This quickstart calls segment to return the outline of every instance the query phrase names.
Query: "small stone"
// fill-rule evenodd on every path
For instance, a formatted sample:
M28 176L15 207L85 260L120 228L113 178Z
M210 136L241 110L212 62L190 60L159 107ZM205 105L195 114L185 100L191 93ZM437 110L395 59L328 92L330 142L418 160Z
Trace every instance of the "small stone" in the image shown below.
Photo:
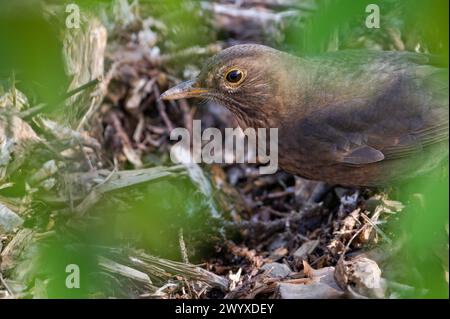
M13 231L13 229L23 224L23 219L20 217L14 212L4 205L0 203L0 232L2 231L9 232Z
M381 271L376 262L367 258L357 258L352 261L346 263L350 270L349 278L359 289L376 289L381 287L380 281L381 279Z
M294 257L299 259L302 260L306 259L308 255L312 253L318 245L319 244L319 240L311 240L302 244L294 253Z
M314 282L311 284L302 284L280 283L278 289L281 299L334 299L343 298L344 292L319 282Z
M281 263L277 263L275 262L273 263L268 263L262 266L261 269L265 271L268 271L268 275L272 278L284 278L288 276L292 271L291 270L287 265Z

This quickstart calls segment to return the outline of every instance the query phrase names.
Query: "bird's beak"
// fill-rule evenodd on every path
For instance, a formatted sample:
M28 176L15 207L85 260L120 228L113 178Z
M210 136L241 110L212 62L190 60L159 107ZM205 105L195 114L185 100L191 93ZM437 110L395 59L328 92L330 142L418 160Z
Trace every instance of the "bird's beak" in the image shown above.
M183 82L168 90L161 94L160 98L164 100L172 100L186 98L195 97L199 97L203 95L209 91L206 89L197 87L197 80L191 80L189 81Z

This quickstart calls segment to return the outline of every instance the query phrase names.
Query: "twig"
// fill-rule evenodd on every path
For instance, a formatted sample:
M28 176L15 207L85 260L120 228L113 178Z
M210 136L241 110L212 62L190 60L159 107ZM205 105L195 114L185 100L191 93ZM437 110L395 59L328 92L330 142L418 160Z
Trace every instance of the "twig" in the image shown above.
M166 126L170 133L172 131L174 127L167 114L165 110L166 108L164 102L159 98L158 97L156 101L157 103L157 107L160 114ZM160 96L160 92L158 86L154 84L153 88L155 96L159 97Z
M186 100L185 99L181 99L179 102L180 108L182 110L183 114L183 121L186 128L189 132L191 136L192 134L193 113L192 113Z
M278 23L282 21L288 17L296 17L300 15L300 11L296 10L290 10L279 12L274 12L270 10L266 10L251 8L250 9L244 8L240 8L233 5L222 4L214 3L202 2L203 9L209 10L216 14L230 16L236 18L249 19L264 25L268 23L274 22Z
M158 269L159 275L164 274L170 278L172 275L179 275L192 280L198 280L206 283L211 286L219 288L225 292L228 288L228 280L204 269L191 264L187 264L179 262L163 259L142 253L141 253L135 257L130 256L130 260L137 266L143 267L147 272L152 270L153 268Z
M166 54L161 56L158 62L162 64L168 63L169 61L174 60L176 60L175 61L180 59L198 55L211 55L217 53L222 49L222 45L219 43L214 43L204 47L195 46L170 54Z
M13 105L16 109L17 103L17 99L16 84L15 73L13 70L12 75L11 83L12 89Z
M112 112L110 116L113 126L117 133L122 143L122 149L124 153L127 158L134 166L138 167L142 167L142 163L140 158L133 148L130 140L127 134L124 130L116 113Z
M78 206L74 208L75 214L80 217L84 215L88 209L100 200L104 193L141 183L165 177L170 176L184 168L182 165L178 165L170 167L156 167L138 170L124 171L112 171L103 182L96 185Z
M189 263L187 251L186 246L184 241L183 232L183 228L180 228L179 233L179 241L181 253L182 258L183 262L187 264Z
M86 89L92 86L94 86L101 82L102 81L102 77L98 77L70 91L65 94L63 100L64 100Z
M1 273L0 274L0 281L2 284L6 289L10 295L14 298L15 298L15 295L9 286L5 281Z
M98 256L98 260L99 266L108 271L112 273L118 274L120 275L142 283L151 287L152 287L152 282L149 276L142 272L122 264L118 263L117 262L102 256Z
M352 237L347 244L340 258L344 259L343 258L350 246L350 245L355 238L367 227L367 224L366 224L362 226Z
M47 104L43 103L42 103L35 106L24 111L19 113L19 117L20 117L23 119L27 118L41 112L45 108Z
M99 77L84 84L79 87L64 94L61 98L57 100L56 104L62 102L66 99L92 86L96 85L102 81L101 77ZM49 105L45 103L41 103L37 105L19 113L19 117L23 118L27 118L37 114L43 111L50 106Z
M129 139L127 134L124 130L116 113L112 112L114 113L111 113L110 117L112 121L113 126L122 142L122 144L125 144L126 146L131 148L131 142Z
M141 141L142 135L144 131L145 127L145 121L144 117L142 113L140 113L138 123L135 130L133 134L133 140L137 143L139 143Z
M391 239L375 224L372 220L363 213L361 213L361 215L365 221L369 223L383 238L384 239L390 244L392 243Z
M116 73L118 67L124 63L126 62L122 60L114 62L101 83L98 94L99 96L103 96L105 95L108 88L109 84ZM95 101L95 99L93 99L89 108L80 121L77 127L77 131L80 131L90 118L96 111L100 104Z
M72 146L77 146L81 143L82 145L87 146L95 150L101 148L100 144L95 138L91 137L87 134L72 130L71 128L62 125L54 121L44 118L40 118L39 125L40 123L41 127L60 140L68 140L71 147Z

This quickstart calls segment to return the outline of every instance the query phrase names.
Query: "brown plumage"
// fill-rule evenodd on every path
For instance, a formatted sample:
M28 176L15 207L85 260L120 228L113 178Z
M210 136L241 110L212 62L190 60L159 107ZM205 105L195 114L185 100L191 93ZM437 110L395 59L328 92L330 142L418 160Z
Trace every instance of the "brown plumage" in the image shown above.
M183 83L167 91L162 96L163 100L197 96L212 99L225 106L235 114L241 127L279 127L279 165L286 171L311 179L344 185L375 186L425 173L437 165L448 156L449 107L448 94L448 69L436 66L431 56L408 52L354 51L344 51L329 53L314 57L296 57L262 45L238 45L224 50L208 61L197 79Z

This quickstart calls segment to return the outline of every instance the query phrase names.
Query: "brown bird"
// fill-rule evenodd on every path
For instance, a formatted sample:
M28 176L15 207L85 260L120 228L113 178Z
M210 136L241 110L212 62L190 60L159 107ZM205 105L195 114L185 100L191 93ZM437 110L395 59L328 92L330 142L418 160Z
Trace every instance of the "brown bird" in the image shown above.
M174 99L196 97L211 99L228 108L237 118L239 125L243 128L279 128L279 165L286 171L310 179L349 186L376 186L422 174L435 167L448 156L449 108L448 68L437 65L434 56L409 52L393 52L358 50L333 52L311 57L298 57L261 45L248 44L234 46L220 52L209 60L196 79L179 84L161 95L161 99Z

